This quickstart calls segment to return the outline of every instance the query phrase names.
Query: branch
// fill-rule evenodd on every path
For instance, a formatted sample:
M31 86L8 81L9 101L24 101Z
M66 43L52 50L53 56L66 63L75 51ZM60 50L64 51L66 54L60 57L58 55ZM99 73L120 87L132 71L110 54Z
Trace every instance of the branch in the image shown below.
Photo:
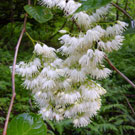
M15 89L15 68L18 52L19 48L23 35L25 31L25 27L27 19L27 15L25 15L24 24L23 28L20 35L19 39L16 46L14 58L12 70L12 96L9 108L8 113L6 119L5 125L4 128L3 135L6 135L7 128L9 120L10 115L13 105L16 94Z
M129 107L130 107L131 110L134 115L135 115L135 111L134 110L127 97L125 97Z
M73 24L74 23L77 27L80 32L82 31L82 30L78 24L77 23L74 17L72 17Z
M56 36L62 28L66 25L67 21L67 19L63 24L58 30L55 34L54 34L48 39L50 40Z
M31 110L33 110L33 106L30 98L29 101L28 101L31 108Z
M109 57L105 56L105 59L112 68L114 70L119 74L120 74L120 76L124 78L133 88L135 88L135 84L130 80L122 73L114 66L108 58Z
M123 9L116 4L112 2L110 3L119 10L129 18L132 20L132 17Z
M73 15L72 18L71 18L73 22L76 26L81 33L82 31L82 30L78 24L77 23ZM69 14L68 12L67 14Z
M131 97L135 97L135 95L126 94L126 96Z
M14 101L16 96L15 85L15 69L17 58L18 52L20 45L22 39L26 29L27 15L26 13L25 15L23 29L22 30L19 38L15 49L15 53L13 62L12 71L12 96L10 104L8 111L8 113L6 117L5 125L4 126L3 135L6 135L7 133L7 129L9 121L10 116L12 109ZM30 5L30 0L28 0L28 4Z

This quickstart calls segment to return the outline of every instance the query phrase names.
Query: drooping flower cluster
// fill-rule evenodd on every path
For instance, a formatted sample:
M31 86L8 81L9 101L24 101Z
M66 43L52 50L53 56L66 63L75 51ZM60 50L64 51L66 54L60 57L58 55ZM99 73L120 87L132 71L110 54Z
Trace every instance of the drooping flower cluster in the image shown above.
M31 90L40 109L39 113L42 114L43 119L49 119L51 120L56 119L57 121L62 120L65 118L69 118L72 119L75 127L80 127L87 126L90 122L90 118L96 115L101 106L101 101L100 96L106 93L105 89L90 78L99 79L105 78L110 75L111 71L103 65L103 61L106 52L111 52L114 50L118 50L121 46L124 38L121 34L125 29L127 25L126 23L119 21L114 25L108 27L104 29L99 25L95 25L96 22L100 20L102 16L106 14L110 6L102 7L96 10L96 12L91 15L89 15L84 12L74 13L81 4L73 1L74 0L42 0L41 4L44 4L50 8L56 6L63 10L65 13L65 15L72 15L79 26L85 28L86 33L80 33L78 37L73 37L68 34L66 34L59 38L62 45L59 49L56 49L49 47L45 44L36 43L33 53L35 54L36 58L32 61L28 63L20 62L16 67L16 73L20 75L25 79L23 84L26 88ZM66 59L63 60L56 55L56 51L66 56Z

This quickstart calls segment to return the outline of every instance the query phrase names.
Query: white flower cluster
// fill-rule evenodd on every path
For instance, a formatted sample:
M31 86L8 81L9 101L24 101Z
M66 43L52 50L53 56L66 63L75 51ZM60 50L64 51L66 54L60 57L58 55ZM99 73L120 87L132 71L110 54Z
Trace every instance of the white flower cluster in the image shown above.
M62 45L61 48L56 50L44 44L36 43L34 50L35 59L31 62L27 63L21 62L16 66L16 73L20 75L24 78L24 83L23 83L26 88L31 90L40 109L39 113L42 114L43 119L49 119L51 120L56 119L57 121L62 120L65 118L69 118L72 119L75 127L80 127L87 126L90 122L90 118L96 115L101 106L101 95L106 93L105 89L91 79L93 78L98 79L106 78L112 72L103 65L103 60L106 52L110 52L114 50L118 50L121 46L124 38L121 34L125 29L127 25L126 23L118 21L118 23L111 27L103 28L97 24L95 27L95 22L99 21L102 16L108 11L109 6L103 7L99 9L95 13L90 16L83 12L73 14L75 11L81 4L77 3L72 0L68 0L68 2L65 0L42 0L42 4L43 3L49 7L57 6L64 10L66 14L72 14L80 26L84 26L86 29L86 33L81 33L76 37L72 37L68 34L64 35L59 39ZM58 57L55 52L59 52L67 57L64 60Z
M88 14L84 12L80 12L75 14L74 17L76 19L79 26L85 28L87 30L89 28L91 28L89 27L93 24L91 23L96 23L98 21L106 14L107 14L107 10L108 11L110 7L109 3L108 5L104 7L100 7L102 8L96 10L96 12L89 16Z

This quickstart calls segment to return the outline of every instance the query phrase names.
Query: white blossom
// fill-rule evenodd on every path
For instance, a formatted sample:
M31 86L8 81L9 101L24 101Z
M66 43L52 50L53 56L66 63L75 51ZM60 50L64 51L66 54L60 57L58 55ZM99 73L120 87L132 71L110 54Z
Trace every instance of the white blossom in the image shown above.
M41 0L40 4L41 3L43 5L45 5L51 8L52 7L54 7L58 1L59 0Z
M53 113L53 118L55 118L57 122L58 121L59 121L63 119L64 118L60 115L56 113Z
M46 89L49 90L55 88L56 86L55 82L52 80L46 80L48 81L44 81L43 84L42 89Z
M68 32L65 30L59 30L59 32L63 34Z
M74 126L77 127L83 127L87 126L90 122L88 115L87 117L82 117L84 116L80 117L77 119L77 118L73 120Z
M84 40L86 40L88 44L93 42L94 41L98 41L100 39L101 35L98 31L92 30L88 30L85 37L84 36Z
M93 22L94 23L98 21L102 18L103 15L107 14L108 11L110 7L109 3L108 5L104 7L100 7L102 8L96 10L96 12L89 16L89 15L84 12L81 12L77 13L73 16L77 21L77 23L78 25L84 27L87 31L88 27L89 29Z
M116 25L115 23L115 25L111 27L112 26L107 27L106 31L105 36L118 35L122 34L124 30L125 32L126 28L128 25L127 23L119 21L118 20Z
M71 85L72 81L71 79L66 79L63 83L63 88L64 86L65 90L67 90L71 89Z
M79 92L67 93L61 92L63 93L59 93L58 97L59 97L60 102L64 104L69 104L67 103L72 104L77 100L77 99L81 97L80 93Z
M63 60L58 58L56 59L55 60L53 63L50 64L54 67L59 67L61 64L62 66Z
M41 55L43 52L43 48L42 47L38 42L35 46L34 51L34 53L38 53L36 54Z
M102 63L105 53L103 51L99 51L97 48L94 52L92 49L90 49L86 52L88 53L84 55L80 58L79 63L80 65L81 63L82 68L84 66L88 66L88 67L97 65L98 63Z
M51 47L48 47L48 46L44 44L43 47L43 57L47 57L52 58L56 57L55 52L54 53L55 49Z
M79 71L78 71L74 69L74 70L71 71L70 78L71 78L73 82L83 82L84 81L86 76L85 75L83 72Z
M74 17L77 21L78 25L85 28L86 29L88 29L90 26L91 21L89 15L84 12L78 12L80 13L76 13L74 16Z
M112 71L107 68L100 69L95 67L96 68L92 68L92 71L89 73L91 74L93 78L99 79L108 77L111 73L111 72Z
M97 88L87 88L84 86L81 87L82 92L82 96L91 100L93 100L97 98L100 98L99 94L96 89Z
M69 0L66 5L64 9L66 15L71 15L82 5L80 3L74 2L74 0Z
M110 5L105 6L98 9L90 15L83 11L76 13L76 11L81 5L80 3L73 0L41 0L41 4L46 6L50 8L57 7L64 12L66 17L69 16L71 18L67 21L76 21L77 25L83 30L77 34L72 33L66 34L66 30L60 30L59 32L65 34L58 39L62 45L59 49L55 49L50 47L43 43L37 42L34 47L34 55L29 62L20 62L15 68L16 74L22 76L24 81L23 84L24 87L31 90L35 100L40 109L39 113L40 113L45 121L47 119L59 121L69 117L72 121L75 127L82 127L86 126L91 122L91 118L96 115L101 106L101 96L105 94L106 90L99 84L89 78L102 79L107 77L111 74L111 70L107 68L103 65L105 55L106 52L109 53L120 48L124 39L122 33L126 28L128 26L125 22L117 21L117 23L112 26L110 26L105 29L96 23L105 15L106 15L110 7ZM59 53L63 55L63 57L59 56Z
M66 0L60 0L59 4L58 2L57 5L58 7L63 10L65 8L66 4Z
M41 108L41 110L39 112L42 116L44 120L48 119L48 118L52 120L53 120L53 112L50 108L49 110L45 108Z
M91 30L94 30L100 32L100 33L102 37L105 33L106 31L100 26L98 25Z
M120 35L116 35L114 39L111 41L107 41L106 43L102 41L98 42L98 47L108 52L112 52L113 50L117 50L121 48L122 43L124 39L124 37Z
M27 64L23 62L19 63L19 65L16 65L16 69L15 69L17 74L21 75L22 77L27 76L25 77L32 76L32 75L37 73L40 71L38 69L40 68L41 64L39 59L37 58L35 59L33 60L35 61L33 61L28 64Z

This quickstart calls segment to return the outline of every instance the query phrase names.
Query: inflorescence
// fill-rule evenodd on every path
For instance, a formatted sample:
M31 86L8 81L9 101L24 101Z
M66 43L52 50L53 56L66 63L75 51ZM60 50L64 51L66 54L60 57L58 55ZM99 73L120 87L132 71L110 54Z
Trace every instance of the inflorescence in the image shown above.
M75 12L81 5L81 4L72 0L68 0L68 2L65 0L41 0L41 4L51 8L55 6L59 8L65 12L65 16L72 16L71 20L74 18L79 27L85 29L85 33L81 32L77 37L74 37L69 34L65 34L58 39L62 45L59 49L55 49L47 46L46 44L36 43L33 52L35 56L36 56L34 60L29 62L30 63L20 62L16 67L16 74L21 75L24 80L23 84L26 88L31 90L38 105L40 109L39 113L41 114L44 120L48 119L52 120L54 119L58 121L67 118L71 118L75 127L81 127L86 126L91 122L90 118L96 115L101 106L101 95L105 95L106 90L93 80L91 79L102 79L107 77L110 75L111 71L103 65L103 61L106 53L109 53L120 48L124 39L122 32L126 29L127 25L125 22L117 21L117 23L113 25L106 28L101 27L98 23L104 15L106 15L110 7L110 5L105 6L98 9L90 15L82 11L76 14ZM66 59L62 59L57 56L56 52L66 56ZM63 29L61 33L66 33Z

